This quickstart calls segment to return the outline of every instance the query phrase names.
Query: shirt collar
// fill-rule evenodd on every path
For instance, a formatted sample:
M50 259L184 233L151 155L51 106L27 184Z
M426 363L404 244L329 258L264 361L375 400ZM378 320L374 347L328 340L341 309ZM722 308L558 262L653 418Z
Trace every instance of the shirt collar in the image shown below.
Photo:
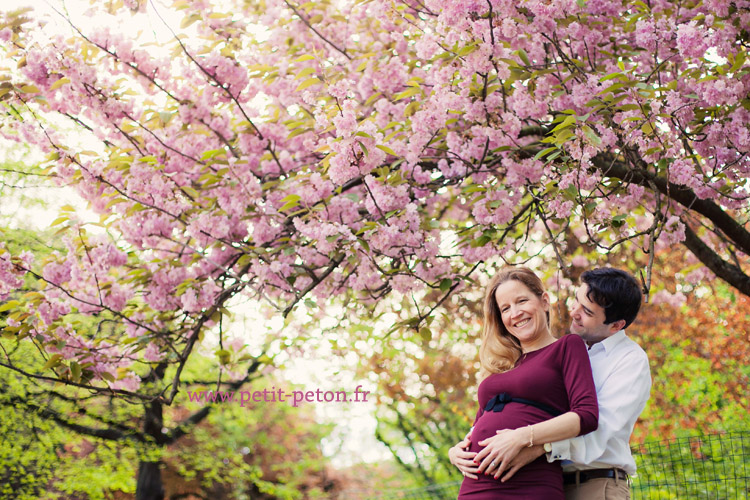
M606 352L611 350L626 338L625 330L619 330L618 332L592 346L592 348L597 345L601 345L602 349Z

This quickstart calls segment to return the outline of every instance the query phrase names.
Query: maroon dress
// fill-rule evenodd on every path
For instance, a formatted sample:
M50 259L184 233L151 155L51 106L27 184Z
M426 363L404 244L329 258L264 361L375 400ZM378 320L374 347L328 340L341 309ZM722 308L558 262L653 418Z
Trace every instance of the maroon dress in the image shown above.
M538 407L528 404L512 401L502 405L495 396L504 393L511 398L519 398L542 405L561 413L571 410L580 416L581 435L596 430L598 422L598 406L588 353L584 342L578 335L570 334L541 349L522 355L514 368L504 373L492 374L482 381L478 389L479 408L471 436L470 452L479 452L482 448L477 443L496 434L496 430L517 428L551 419L553 415ZM480 474L478 479L464 478L459 493L458 500L496 500L510 498L529 500L564 500L562 470L559 462L549 463L545 454L519 470L511 479L504 483L490 475ZM484 410L492 398L495 410Z

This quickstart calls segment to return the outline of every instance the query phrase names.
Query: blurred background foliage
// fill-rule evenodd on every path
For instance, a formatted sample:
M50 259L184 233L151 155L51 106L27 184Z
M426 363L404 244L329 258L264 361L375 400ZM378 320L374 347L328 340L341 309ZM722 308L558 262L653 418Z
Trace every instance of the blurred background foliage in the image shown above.
M477 277L473 286L453 295L436 309L426 312L420 303L433 304L442 291L436 290L433 297L392 296L374 308L345 307L306 317L306 343L328 346L328 362L351 374L352 379L375 387L377 428L374 435L393 459L367 464L349 456L352 466L338 469L322 450L321 442L332 435L333 423L317 423L313 404L296 408L279 403L245 408L235 404L217 404L208 417L167 448L128 438L98 438L77 432L72 424L92 428L103 422L124 431L139 422L140 403L116 399L89 401L85 392L69 386L53 386L5 369L0 370L0 491L2 498L131 499L136 488L134 473L143 457L158 456L164 465L163 475L167 498L288 499L363 498L384 490L416 487L459 479L447 459L447 450L468 431L476 411L476 380L483 283L492 270ZM742 430L747 425L748 383L750 376L750 300L721 281L686 279L692 268L682 249L658 252L653 268L654 302L645 305L636 323L627 331L649 354L654 382L651 399L635 430L634 445L656 439ZM556 273L557 261L530 254L529 264L543 274L553 298L553 329L558 336L564 334L569 320L566 308L578 276L586 267L613 265L637 274L645 265L646 255L619 250L605 255L571 241L564 259L582 264ZM31 249L39 257L63 246L54 234L25 228L4 213L2 237L10 250ZM8 358L21 359L31 371L45 362L33 346L2 338L0 346ZM187 380L215 379L216 362L209 355L191 360ZM165 422L173 425L200 408L182 393L176 404L165 409ZM260 375L243 390L290 386L281 370L278 375ZM429 312L425 328L408 328L409 319ZM9 178L7 171L2 194L23 178ZM335 324L323 324L327 314L339 317Z

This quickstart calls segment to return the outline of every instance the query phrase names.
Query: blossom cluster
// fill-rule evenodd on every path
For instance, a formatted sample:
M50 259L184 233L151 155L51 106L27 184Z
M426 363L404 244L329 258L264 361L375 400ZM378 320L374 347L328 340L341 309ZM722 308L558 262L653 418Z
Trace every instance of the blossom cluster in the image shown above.
M224 2L177 3L185 16L197 16L199 37L180 38L170 59L153 56L146 45L106 27L92 27L82 35L22 40L40 27L23 31L0 26L3 49L21 70L10 75L6 99L19 114L3 118L2 137L29 143L50 154L47 166L61 184L72 186L107 223L107 237L80 237L80 227L71 223L65 254L55 254L41 269L44 299L35 306L38 330L51 339L62 339L86 363L97 350L98 373L115 373L122 359L159 360L168 341L180 346L237 292L267 299L286 313L308 294L319 301L354 296L368 304L392 290L405 294L447 290L445 285L460 282L478 262L525 252L514 243L568 222L579 240L655 242L657 248L684 242L693 204L668 199L678 190L728 213L748 214L750 65L739 41L750 25L748 0L695 2L677 7L669 0L633 4L614 0L424 1L419 8L408 2L308 2L297 8L281 0L270 0L262 13L239 1L229 16L209 15L224 9ZM61 326L67 314L105 314L122 324L126 336L162 338L141 350L95 341ZM0 255L0 296L20 287L19 269L3 251ZM41 117L57 117L98 143L99 151L90 152L62 128L52 130ZM117 383L135 390L138 377L126 373ZM711 250L721 253L725 243L705 235ZM584 266L587 258L578 255L571 265Z

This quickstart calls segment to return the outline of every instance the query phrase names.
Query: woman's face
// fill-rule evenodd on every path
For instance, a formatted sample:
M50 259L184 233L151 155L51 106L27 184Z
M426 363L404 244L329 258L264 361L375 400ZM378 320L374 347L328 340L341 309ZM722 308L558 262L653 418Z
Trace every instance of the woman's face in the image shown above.
M511 279L498 286L495 293L495 297L501 316L502 321L509 333L518 339L522 346L529 346L546 334L548 330L546 312L549 308L549 299L546 292L540 297L534 294L528 287L518 280Z

